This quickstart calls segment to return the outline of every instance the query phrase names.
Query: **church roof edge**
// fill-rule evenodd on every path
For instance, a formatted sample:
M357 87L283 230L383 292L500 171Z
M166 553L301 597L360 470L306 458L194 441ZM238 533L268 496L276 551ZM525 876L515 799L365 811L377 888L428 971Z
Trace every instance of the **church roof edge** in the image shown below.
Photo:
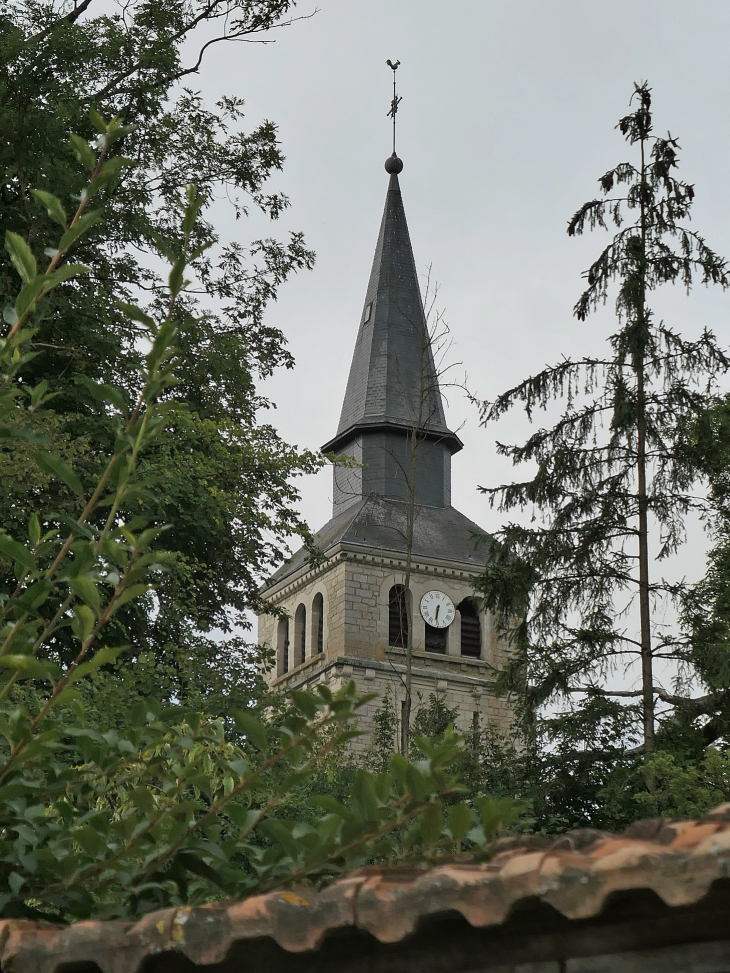
M334 517L316 533L315 540L322 553L326 555L339 545L354 546L364 553L384 557L406 555L405 533L406 503L372 494L363 498ZM414 560L438 561L444 565L477 572L482 571L492 540L486 531L452 506L420 508L414 524L412 555ZM260 593L265 596L274 588L306 566L310 557L308 549L303 546L267 580Z
M369 420L363 420L354 424L346 429L338 431L337 435L321 447L322 452L336 452L354 439L363 431L374 432L380 432L394 429L408 433L412 432L413 426L405 421L389 417L383 419ZM443 443L448 447L452 455L463 448L463 443L457 434L447 429L445 431L426 429L420 434L420 438Z

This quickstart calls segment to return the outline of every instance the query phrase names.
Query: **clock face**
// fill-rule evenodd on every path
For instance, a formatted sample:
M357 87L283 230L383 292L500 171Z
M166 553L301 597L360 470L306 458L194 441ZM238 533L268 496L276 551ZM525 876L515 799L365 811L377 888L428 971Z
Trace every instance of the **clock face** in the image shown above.
M446 593L435 589L426 593L422 598L420 604L421 614L426 623L435 628L440 629L446 628L453 622L455 615L455 609L452 601Z

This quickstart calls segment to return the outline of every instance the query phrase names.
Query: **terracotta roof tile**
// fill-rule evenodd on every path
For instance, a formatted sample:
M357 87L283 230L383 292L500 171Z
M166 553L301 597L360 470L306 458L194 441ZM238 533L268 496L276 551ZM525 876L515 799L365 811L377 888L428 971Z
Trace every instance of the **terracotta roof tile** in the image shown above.
M593 831L571 832L552 842L542 839L510 839L494 843L494 858L484 865L454 860L430 870L396 869L363 869L320 891L302 888L247 898L242 902L214 903L196 908L161 910L135 922L83 922L67 928L19 920L0 921L0 964L4 973L53 973L63 965L93 962L105 973L135 973L146 958L175 949L199 966L222 962L233 944L267 937L292 954L316 949L328 933L349 928L368 932L382 943L398 943L428 916L457 911L476 928L502 924L517 904L527 899L544 901L570 920L597 917L611 894L638 889L651 890L669 906L692 905L704 897L715 880L730 877L730 805L725 805L698 821L653 820L636 823L619 837Z

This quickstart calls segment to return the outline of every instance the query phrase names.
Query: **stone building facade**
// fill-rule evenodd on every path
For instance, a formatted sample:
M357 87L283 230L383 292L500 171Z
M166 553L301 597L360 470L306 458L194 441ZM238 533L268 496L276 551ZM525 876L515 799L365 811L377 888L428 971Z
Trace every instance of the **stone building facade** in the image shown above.
M459 712L457 727L463 731L491 723L508 733L511 715L507 702L494 696L494 676L506 659L506 646L500 642L493 621L474 597L471 581L480 571L490 542L486 533L451 506L451 458L463 445L447 427L398 180L403 164L394 155L386 163L390 183L338 430L323 449L352 457L352 464L334 466L333 517L315 536L323 559L313 562L306 548L299 551L268 580L261 593L267 602L287 612L287 620L263 613L259 618L258 640L276 649L276 668L267 675L272 685L285 690L325 683L334 690L353 679L361 690L379 695L362 713L361 728L367 731L378 708L389 699L398 720L402 712L407 632L406 596L411 598L413 627L413 712L434 693ZM415 498L410 595L403 588L407 549L406 501L412 491ZM424 595L444 608L441 618L421 609ZM415 467L407 464L415 442ZM354 746L368 746L364 736Z

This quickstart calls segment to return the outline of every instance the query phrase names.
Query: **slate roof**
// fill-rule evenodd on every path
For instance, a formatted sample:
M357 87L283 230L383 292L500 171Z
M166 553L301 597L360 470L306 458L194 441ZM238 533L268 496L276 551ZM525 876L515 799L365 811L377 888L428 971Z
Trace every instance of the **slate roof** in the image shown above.
M318 546L325 554L339 544L356 545L373 554L406 554L406 502L371 495L360 500L332 519L316 533L315 539ZM477 568L484 564L489 541L485 531L453 507L424 507L418 509L414 525L412 556L460 563ZM269 578L265 587L269 588L306 565L309 557L307 549L302 548Z
M134 922L110 921L84 922L65 928L15 919L0 921L0 963L5 973L51 973L99 969L104 973L135 973L156 957L178 957L169 968L189 970L191 965L224 964L229 956L235 956L234 969L259 969L246 960L246 945L252 948L268 940L283 952L272 956L266 968L277 969L276 955L297 954L303 958L336 934L362 933L383 944L398 944L418 928L420 940L428 932L428 923L449 914L460 914L473 928L499 927L520 908L548 906L560 917L575 921L597 916L619 895L647 889L668 906L679 907L700 903L717 881L730 877L730 805L724 805L702 819L690 821L662 819L639 822L618 837L593 831L574 831L556 840L533 837L507 839L493 844L494 857L484 865L455 860L429 870L372 868L356 872L319 891L303 887L251 897L241 902L218 902L194 908L163 909ZM352 941L350 947L365 950L365 940Z
M385 206L341 414L336 436L322 447L324 451L339 450L360 431L386 427L411 429L418 416L418 399L422 345L427 328L420 288L397 173L390 176ZM430 344L425 351L427 401L423 413L425 431L448 440L453 453L461 448L461 442L447 427Z

